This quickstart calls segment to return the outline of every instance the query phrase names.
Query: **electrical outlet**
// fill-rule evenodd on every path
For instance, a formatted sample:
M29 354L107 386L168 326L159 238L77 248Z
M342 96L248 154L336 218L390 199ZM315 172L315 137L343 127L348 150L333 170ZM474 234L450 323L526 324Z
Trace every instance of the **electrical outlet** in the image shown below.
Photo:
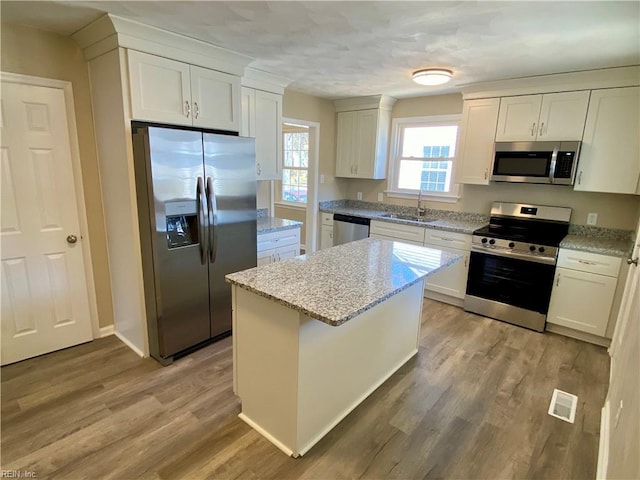
M357 192L357 195L356 196L357 200L362 200L362 192Z
M598 214L596 213L588 213L587 220L587 225L595 225L597 224L597 220Z
M381 192L379 192L377 196L378 202L383 202L384 200L384 194Z
M324 184L325 182L325 175L323 174L321 174L319 178L319 182L320 184Z

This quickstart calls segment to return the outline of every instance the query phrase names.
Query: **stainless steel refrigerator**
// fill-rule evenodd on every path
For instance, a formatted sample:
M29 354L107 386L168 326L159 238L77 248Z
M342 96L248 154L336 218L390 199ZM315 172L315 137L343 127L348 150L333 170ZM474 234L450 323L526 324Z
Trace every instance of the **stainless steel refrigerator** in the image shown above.
M170 364L174 358L231 331L231 289L224 279L226 274L256 266L256 188L254 139L161 127L143 126L134 129L133 138L139 222L150 354L162 364Z

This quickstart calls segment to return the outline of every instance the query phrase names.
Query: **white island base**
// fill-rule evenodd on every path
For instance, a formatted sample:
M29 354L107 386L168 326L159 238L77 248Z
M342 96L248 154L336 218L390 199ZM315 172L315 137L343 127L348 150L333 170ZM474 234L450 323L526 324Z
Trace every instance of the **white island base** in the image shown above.
M409 359L417 353L420 327L424 280L416 283L340 325L332 326L274 301L233 285L233 332L234 392L241 398L242 410L239 417L288 455L296 457L304 454Z

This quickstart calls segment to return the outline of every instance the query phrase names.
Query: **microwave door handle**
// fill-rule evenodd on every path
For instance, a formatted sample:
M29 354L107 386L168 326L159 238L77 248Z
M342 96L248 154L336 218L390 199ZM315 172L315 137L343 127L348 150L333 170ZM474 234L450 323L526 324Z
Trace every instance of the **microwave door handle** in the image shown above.
M551 158L551 162L549 172L549 183L554 184L556 166L557 162L557 158L559 151L559 144L556 144L553 150Z

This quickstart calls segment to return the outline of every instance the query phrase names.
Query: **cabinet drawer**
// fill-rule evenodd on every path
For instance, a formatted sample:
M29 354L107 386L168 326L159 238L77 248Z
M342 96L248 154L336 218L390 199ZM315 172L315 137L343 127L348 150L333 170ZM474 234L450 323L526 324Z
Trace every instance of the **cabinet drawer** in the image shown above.
M398 224L389 222L377 221L371 221L370 228L370 233L401 240L406 240L422 244L424 243L425 233L425 228L410 225Z
M323 225L327 225L332 226L333 224L333 213L325 213L321 212L321 224Z
M621 266L621 258L594 253L577 251L565 249L560 249L558 259L557 266L580 271L604 275L612 277L617 277Z
M293 245L299 243L300 239L300 228L295 228L277 232L266 233L258 235L257 242L257 248L258 252L270 249L277 248L289 245Z
M419 246L423 246L423 242L409 240L402 238L395 237L377 234L378 233L370 233L370 238L393 241L397 241L401 242L415 245Z
M471 235L427 228L425 235L425 244L450 248L455 248L461 250L469 251L471 246Z

